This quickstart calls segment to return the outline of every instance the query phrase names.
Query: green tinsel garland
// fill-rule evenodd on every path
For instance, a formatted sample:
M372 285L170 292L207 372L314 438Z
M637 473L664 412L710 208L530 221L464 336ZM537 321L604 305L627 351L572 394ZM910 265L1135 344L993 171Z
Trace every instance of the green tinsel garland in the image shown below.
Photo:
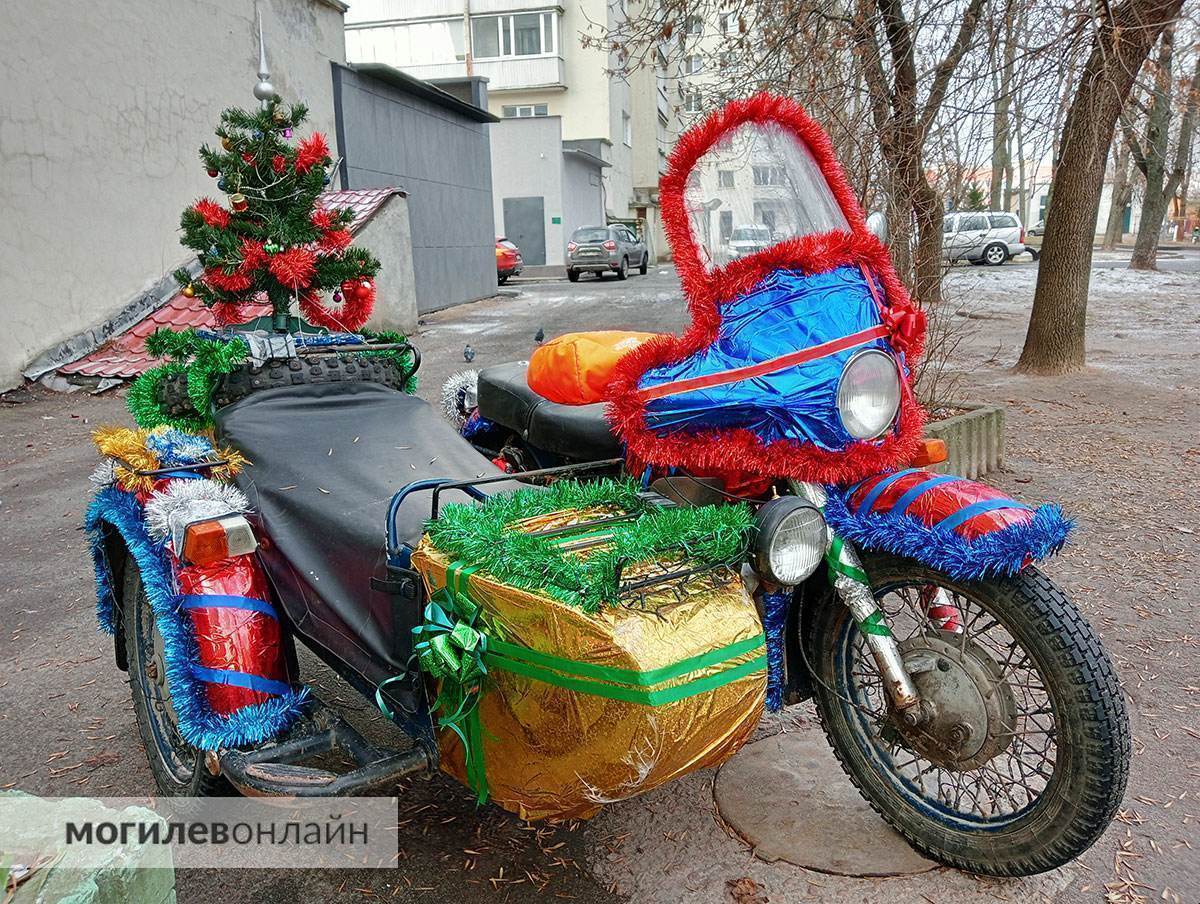
M589 482L560 481L545 489L531 488L493 497L482 505L450 504L426 528L434 547L455 559L474 563L505 584L542 592L589 612L618 601L617 562L624 560L627 568L656 559L684 557L697 565L737 564L745 555L753 515L746 504L656 509L639 497L637 485L631 481L602 480ZM552 538L540 538L511 529L516 521L560 511L597 507L641 515L634 521L613 525L613 542L583 559L563 552Z
M149 429L164 425L175 427L189 433L200 433L211 427L211 422L207 417L171 416L159 401L159 384L172 374L186 374L187 368L179 362L170 362L146 371L131 384L126 399L127 407L139 427Z

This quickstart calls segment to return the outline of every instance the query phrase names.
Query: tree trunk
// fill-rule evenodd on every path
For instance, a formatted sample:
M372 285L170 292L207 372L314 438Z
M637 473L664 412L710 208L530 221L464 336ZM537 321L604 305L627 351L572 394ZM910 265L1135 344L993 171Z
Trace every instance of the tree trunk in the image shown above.
M1134 249L1129 266L1133 270L1155 270L1157 250L1167 203L1165 188L1166 170L1173 96L1172 63L1174 40L1174 26L1169 25L1163 29L1154 80L1153 97L1147 123L1144 148L1139 163L1145 177L1145 186Z
M1124 212L1132 192L1132 184L1129 172L1129 151L1127 143L1121 141L1115 159L1113 189L1102 248L1106 251L1113 251L1123 238Z
M1183 0L1123 0L1098 21L1092 49L1064 124L1053 185L1054 205L1049 209L1030 323L1017 369L1022 372L1052 374L1082 369L1085 362L1085 324L1094 235L1105 166L1117 118L1129 94L1137 74L1165 25L1179 17Z

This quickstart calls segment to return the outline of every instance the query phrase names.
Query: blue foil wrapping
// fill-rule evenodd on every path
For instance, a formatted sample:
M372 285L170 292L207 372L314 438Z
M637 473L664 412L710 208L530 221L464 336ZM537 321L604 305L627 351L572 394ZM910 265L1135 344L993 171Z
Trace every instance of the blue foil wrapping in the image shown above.
M843 266L823 273L807 274L792 270L777 270L750 291L721 306L722 323L715 343L680 361L651 369L638 381L641 389L751 366L878 326L882 320L863 271L853 266ZM646 401L646 426L662 434L727 429L747 429L766 443L783 440L813 443L824 449L840 451L854 440L844 429L835 404L838 385L844 366L854 354L868 347L891 351L885 339L873 339L859 346L763 375Z

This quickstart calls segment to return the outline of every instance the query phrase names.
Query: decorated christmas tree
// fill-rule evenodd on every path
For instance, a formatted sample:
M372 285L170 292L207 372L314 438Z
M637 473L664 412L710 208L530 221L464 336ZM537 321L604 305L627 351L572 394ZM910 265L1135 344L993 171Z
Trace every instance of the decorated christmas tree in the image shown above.
M223 111L216 133L220 147L202 146L199 155L210 176L227 196L225 204L204 197L185 210L181 218L182 244L196 251L203 271L196 279L184 268L174 274L188 297L197 297L212 308L219 323L227 326L247 319L244 306L266 300L273 306L273 328L282 331L289 329L289 314L298 311L309 323L334 330L355 331L366 322L373 306L379 262L368 250L353 246L348 227L353 215L350 209L326 209L316 202L328 183L333 162L325 136L317 131L303 138L294 137L308 114L304 104L283 105L269 81L263 53L255 93L262 106L255 112L232 108Z

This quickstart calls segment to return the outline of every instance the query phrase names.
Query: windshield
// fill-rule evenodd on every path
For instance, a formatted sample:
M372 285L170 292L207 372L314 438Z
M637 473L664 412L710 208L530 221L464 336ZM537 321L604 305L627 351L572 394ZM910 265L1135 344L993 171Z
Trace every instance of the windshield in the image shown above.
M609 238L609 234L607 228L601 227L583 227L576 230L571 236L571 240L577 243L596 242L603 242Z
M770 230L764 226L762 227L741 227L735 228L731 236L731 240L736 241L765 241L770 239L771 235Z
M851 228L809 148L790 132L773 123L741 125L703 155L689 174L685 192L685 201L702 260L710 270L740 255L731 242L779 242L793 237Z

